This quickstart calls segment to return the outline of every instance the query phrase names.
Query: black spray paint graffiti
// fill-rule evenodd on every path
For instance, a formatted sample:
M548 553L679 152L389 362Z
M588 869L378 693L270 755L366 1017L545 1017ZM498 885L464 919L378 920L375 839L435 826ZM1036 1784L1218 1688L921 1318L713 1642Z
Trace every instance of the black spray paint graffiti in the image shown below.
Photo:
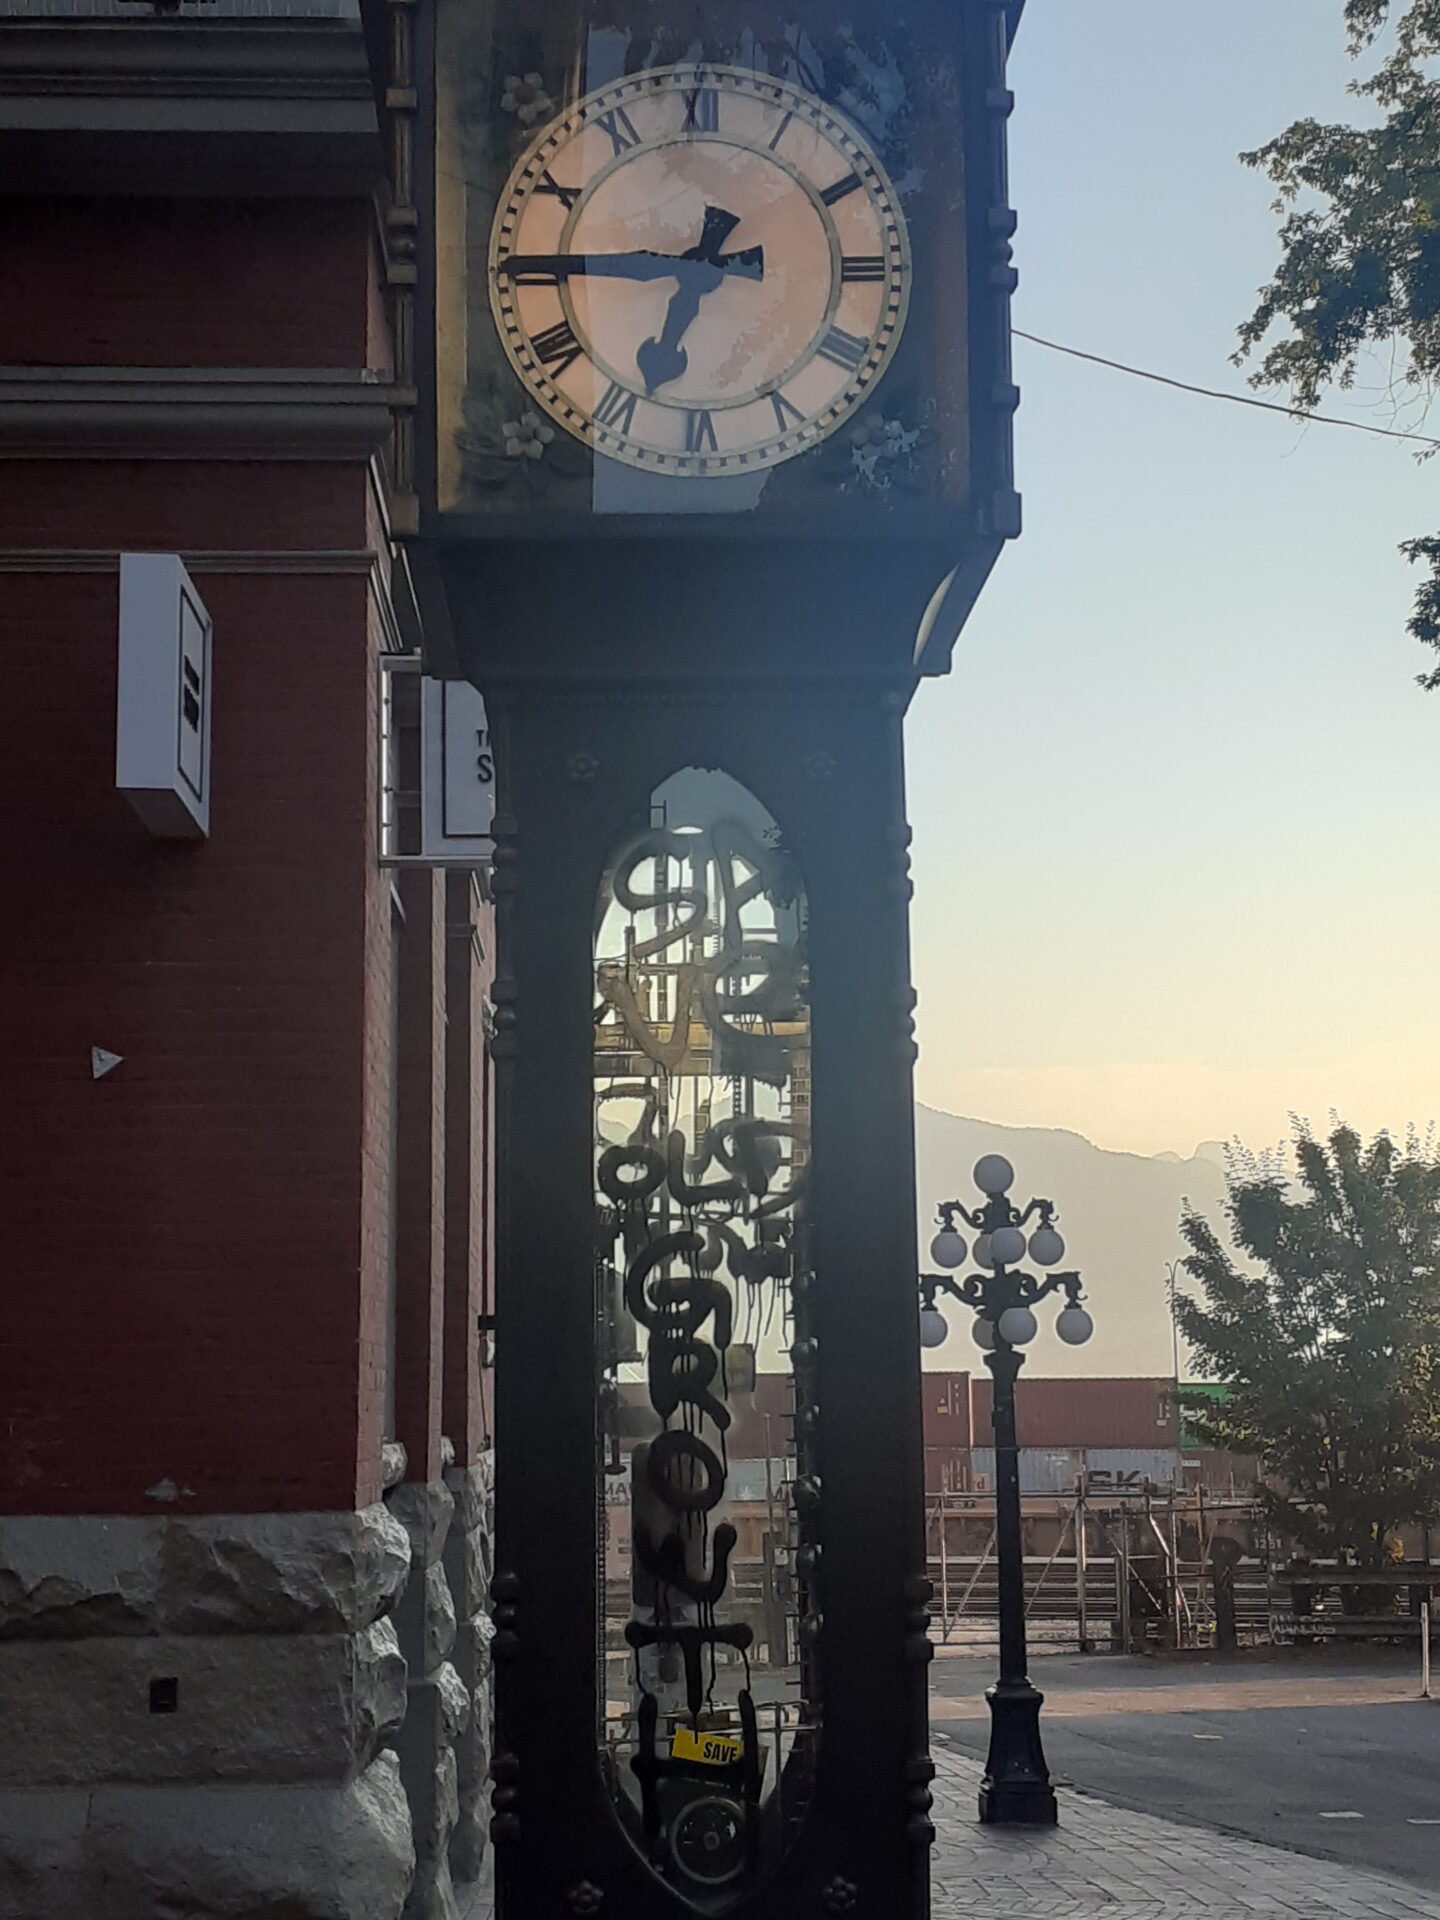
M597 961L597 1027L606 1022L631 1076L597 1084L597 1115L613 1100L641 1108L628 1140L599 1144L596 1181L605 1229L620 1241L623 1309L645 1336L646 1394L662 1431L633 1451L634 1555L656 1604L625 1627L635 1658L653 1648L680 1662L688 1717L698 1726L719 1647L747 1656L754 1636L748 1623L717 1617L727 1599L737 1532L729 1523L709 1524L728 1487L727 1435L732 1425L725 1360L734 1338L736 1298L757 1299L794 1283L807 1177L808 1129L803 1118L755 1113L751 1096L730 1095L731 1112L711 1122L709 1094L690 1131L663 1122L674 1086L792 1089L796 1051L808 1048L803 938L791 862L736 822L722 822L701 833L653 831L632 842L616 862L601 909L612 899L631 919L624 959ZM663 1823L661 1784L685 1767L658 1752L659 1701L642 1686L638 1706L639 1751L630 1765L641 1787L644 1829L653 1851ZM708 1770L710 1785L757 1803L762 1775L748 1680L740 1694L741 1754L732 1765Z

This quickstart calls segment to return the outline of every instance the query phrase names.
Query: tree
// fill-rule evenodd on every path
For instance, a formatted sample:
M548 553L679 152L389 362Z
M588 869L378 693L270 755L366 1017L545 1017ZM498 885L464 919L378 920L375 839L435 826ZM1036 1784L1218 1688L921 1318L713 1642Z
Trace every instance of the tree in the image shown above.
M1297 1183L1263 1162L1231 1167L1227 1212L1244 1264L1236 1262L1208 1219L1188 1208L1181 1229L1190 1250L1182 1265L1199 1292L1176 1294L1177 1320L1201 1367L1230 1389L1224 1402L1193 1400L1186 1416L1209 1443L1262 1457L1271 1482L1260 1495L1279 1527L1324 1557L1353 1553L1358 1564L1379 1567L1394 1552L1396 1531L1406 1522L1430 1520L1440 1511L1440 1162L1431 1143L1411 1137L1402 1151L1383 1133L1366 1148L1357 1133L1340 1124L1323 1144L1301 1130L1296 1138Z
M1404 382L1428 404L1440 369L1440 78L1426 69L1440 57L1440 0L1345 0L1344 13L1352 58L1370 52L1393 22L1393 40L1369 77L1352 83L1351 92L1381 110L1380 124L1363 128L1301 119L1268 144L1241 157L1245 164L1265 171L1280 190L1274 209L1282 215L1280 264L1252 316L1241 328L1237 365L1261 348L1274 323L1288 322L1289 334L1264 350L1251 384L1288 386L1296 408L1314 411L1326 386L1352 387L1362 348L1391 342L1405 349ZM1440 534L1405 540L1399 551L1430 569L1416 595L1408 630L1422 643L1440 650ZM1430 691L1440 687L1439 666L1417 678Z

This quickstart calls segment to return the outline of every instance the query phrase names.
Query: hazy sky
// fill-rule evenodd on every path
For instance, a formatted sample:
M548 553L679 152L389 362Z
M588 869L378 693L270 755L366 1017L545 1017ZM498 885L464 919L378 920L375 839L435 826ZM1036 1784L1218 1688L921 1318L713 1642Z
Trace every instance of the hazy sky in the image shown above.
M1006 553L958 647L951 678L921 687L909 728L922 1099L949 1112L1080 1131L1101 1145L1148 1153L1238 1134L1254 1145L1281 1137L1293 1108L1323 1125L1332 1106L1366 1130L1440 1116L1440 698L1413 685L1433 657L1403 633L1413 581L1395 546L1404 536L1440 532L1440 464L1418 466L1403 445L1173 393L1016 342L1019 474L1027 531ZM1018 212L1016 325L1053 339L1212 386L1248 391L1227 356L1276 255L1270 185L1236 159L1301 115L1353 116L1339 0L1030 0L1013 60L1012 193ZM1397 425L1380 362L1325 409Z

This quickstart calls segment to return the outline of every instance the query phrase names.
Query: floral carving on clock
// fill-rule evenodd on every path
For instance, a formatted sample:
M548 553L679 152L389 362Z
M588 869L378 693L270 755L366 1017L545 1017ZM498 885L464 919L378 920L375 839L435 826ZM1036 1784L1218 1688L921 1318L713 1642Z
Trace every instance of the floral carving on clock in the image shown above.
M900 341L910 296L910 245L897 194L866 138L832 104L786 80L736 67L691 64L642 71L588 95L548 124L527 147L501 195L489 242L489 287L493 316L508 359L534 402L571 436L610 458L662 475L701 478L763 470L816 447L865 405Z

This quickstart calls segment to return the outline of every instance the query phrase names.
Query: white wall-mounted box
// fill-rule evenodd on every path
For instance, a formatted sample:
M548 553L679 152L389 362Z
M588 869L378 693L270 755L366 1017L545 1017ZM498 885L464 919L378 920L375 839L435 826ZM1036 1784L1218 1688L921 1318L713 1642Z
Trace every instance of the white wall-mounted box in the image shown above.
M444 865L488 864L493 852L492 830L495 808L494 763L483 696L471 682L424 677L422 684L422 754L423 776L422 831L424 858Z
M382 865L486 869L492 860L495 805L494 760L483 696L469 681L442 680L423 675L418 654L382 656L380 667L380 848Z
M120 567L116 780L151 833L160 838L194 838L208 836L211 760L212 620L178 554L121 554Z

